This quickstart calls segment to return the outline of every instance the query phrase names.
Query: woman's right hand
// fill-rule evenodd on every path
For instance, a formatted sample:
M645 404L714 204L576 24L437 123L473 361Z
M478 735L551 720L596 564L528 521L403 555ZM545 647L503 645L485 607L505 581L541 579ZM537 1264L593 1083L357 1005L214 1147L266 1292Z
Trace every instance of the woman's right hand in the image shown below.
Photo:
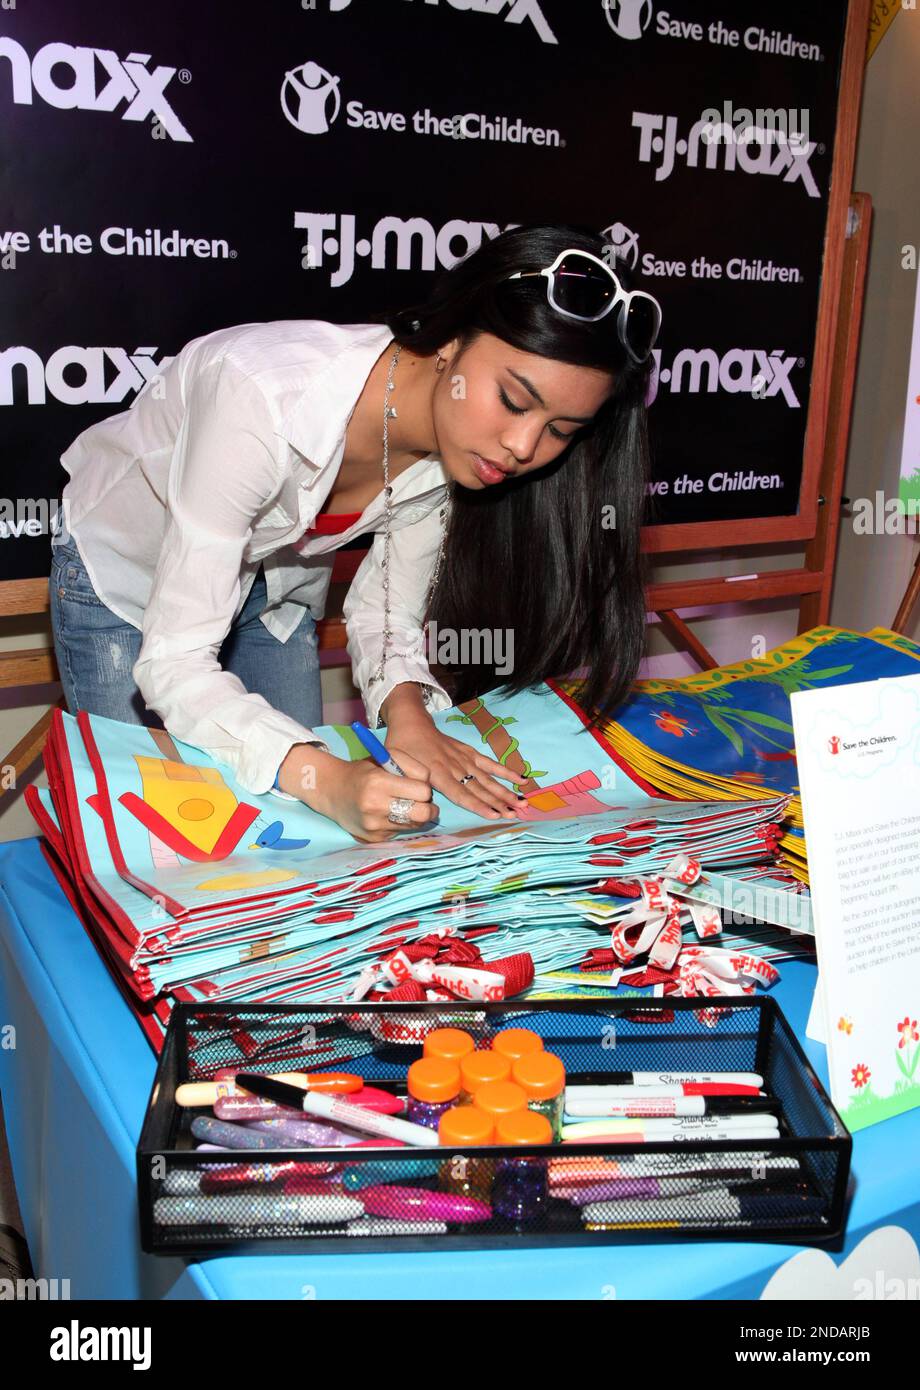
M411 825L419 829L437 820L438 808L432 803L432 790L427 767L402 752L399 760L407 775L403 777L385 771L369 758L351 763L311 745L295 745L284 760L279 777L280 789L295 796L313 809L333 820L358 839L370 843L384 842L408 828L397 825L387 819L391 801L396 798L414 801L410 814Z

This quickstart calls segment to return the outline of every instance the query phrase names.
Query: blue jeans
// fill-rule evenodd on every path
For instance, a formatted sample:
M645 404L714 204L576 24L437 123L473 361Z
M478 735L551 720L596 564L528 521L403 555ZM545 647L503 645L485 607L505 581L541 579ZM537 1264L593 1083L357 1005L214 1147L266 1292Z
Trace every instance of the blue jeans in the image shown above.
M147 708L131 674L140 652L142 633L112 612L96 593L72 537L53 546L49 592L54 648L68 710L73 714L81 710L133 724L161 727L163 720ZM222 644L218 658L220 666L236 675L248 691L261 694L272 707L312 729L322 723L322 699L316 624L308 610L285 644L273 636L258 619L266 600L265 574L260 566L245 603Z

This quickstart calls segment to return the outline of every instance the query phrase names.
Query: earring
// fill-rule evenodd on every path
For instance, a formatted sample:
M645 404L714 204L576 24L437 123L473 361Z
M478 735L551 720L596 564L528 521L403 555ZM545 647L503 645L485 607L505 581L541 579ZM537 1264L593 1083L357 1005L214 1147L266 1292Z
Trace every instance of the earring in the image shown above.
M439 351L437 357L436 371L439 373L443 372L446 363Z

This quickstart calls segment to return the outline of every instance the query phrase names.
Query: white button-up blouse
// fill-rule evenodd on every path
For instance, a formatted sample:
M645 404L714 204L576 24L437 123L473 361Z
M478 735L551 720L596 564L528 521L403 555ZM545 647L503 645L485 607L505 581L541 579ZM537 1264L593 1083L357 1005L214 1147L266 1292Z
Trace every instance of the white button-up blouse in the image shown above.
M219 649L263 564L268 599L260 620L279 641L287 641L309 608L315 618L323 617L335 550L357 535L377 534L348 591L344 612L354 679L364 699L371 727L378 727L380 703L401 682L419 682L428 709L447 708L451 699L434 678L423 655L422 608L441 539L448 478L437 455L429 455L399 474L393 482L389 572L391 645L383 681L372 680L380 665L383 639L383 490L377 495L350 529L332 536L305 535L330 492L343 459L346 427L371 369L392 336L387 326L296 320L248 324L219 330L190 341L144 388L128 409L87 428L61 456L70 478L62 494L64 518L98 594L110 609L144 634L133 676L148 706L160 716L168 732L229 766L242 787L256 794L268 791L285 753L298 742L326 746L318 735L273 707L218 664Z

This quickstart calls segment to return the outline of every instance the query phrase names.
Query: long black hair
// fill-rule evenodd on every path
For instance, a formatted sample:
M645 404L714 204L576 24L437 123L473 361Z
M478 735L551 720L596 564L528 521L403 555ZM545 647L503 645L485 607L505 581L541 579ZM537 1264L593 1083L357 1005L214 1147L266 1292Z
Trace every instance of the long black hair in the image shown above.
M628 692L644 650L645 604L640 532L649 466L645 399L653 360L637 366L623 349L617 330L618 309L594 323L565 318L548 304L545 278L506 281L515 270L536 271L552 263L560 251L572 246L606 258L629 289L634 284L619 260L613 265L604 238L579 226L535 225L505 230L439 275L426 302L370 320L386 322L397 341L421 356L430 356L444 343L458 338L462 352L486 332L525 352L612 374L613 393L554 461L529 475L483 491L455 485L440 575L428 598L425 622L435 622L439 631L471 629L511 630L514 644L513 672L502 681L493 664L437 666L438 675L457 704L501 684L505 693L517 693L548 679L587 670L579 699L594 725L611 713Z

